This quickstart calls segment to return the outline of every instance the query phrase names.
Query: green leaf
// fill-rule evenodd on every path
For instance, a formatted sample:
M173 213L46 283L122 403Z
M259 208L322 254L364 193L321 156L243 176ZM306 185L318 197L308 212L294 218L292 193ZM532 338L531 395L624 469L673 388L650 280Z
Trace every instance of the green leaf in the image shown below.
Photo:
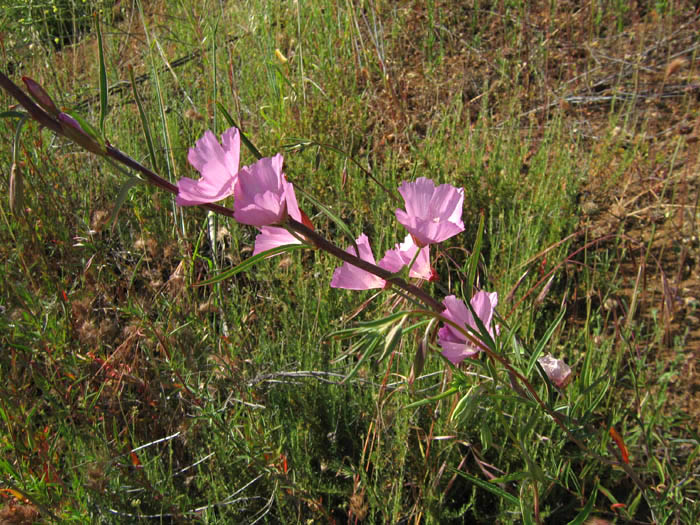
M466 394L459 400L450 417L450 421L454 421L461 418L467 419L471 414L479 397L476 393L480 392L482 388L472 386ZM476 388L478 392L473 393L474 388Z
M469 260L469 265L467 275L467 284L470 288L474 287L482 243L484 228L484 214L481 213L479 227L472 254Z
M347 235L353 244L355 246L355 236L345 222L336 215L328 208L322 204L302 189L298 187L294 187L296 191L299 192L333 222L334 222L343 233ZM355 253L359 256L359 252Z
M96 128L80 115L74 111L66 111L65 113L76 120L81 127L83 132L99 144L102 149L106 148L104 139L101 134Z
M455 468L451 468L451 470L466 479L470 481L479 487L493 494L498 497L503 499L513 505L519 506L519 499L501 488L499 486L492 483L473 476Z
M363 329L368 330L377 330L381 331L387 328L391 325L396 321L409 313L405 311L400 311L391 314L383 318L367 321L361 321L356 324Z
M95 15L98 43L99 75L100 97L100 128L101 134L104 138L104 121L108 111L108 91L106 70L104 56L103 42L99 19L99 16Z
M435 402L440 400L451 396L458 392L458 389L455 387L451 387L451 388L435 396L417 401L403 407L405 409L411 409Z
M341 385L345 383L354 377L360 368L364 363L377 346L382 337L373 334L371 335L367 335L362 339L368 339L368 343L365 344L366 348L363 354L349 374L341 381Z
M302 244L288 244L267 250L247 259L238 265L225 271L218 275L210 279L196 284L195 286L203 286L220 282L248 269L264 259L272 256L301 249L307 248L307 246Z
M27 113L19 111L8 110L0 113L0 118L23 118L28 115Z
M548 328L539 341L532 354L530 357L526 371L526 375L529 376L537 360L544 350L545 346L549 341L556 329L563 320L566 310L562 309L560 313L554 321Z
M126 200L128 196L129 190L135 186L143 181L137 177L132 176L123 184L120 190L110 217L109 225L110 229L114 227L119 212L123 204Z
M17 163L17 159L18 153L20 149L20 142L21 132L23 127L29 118L29 114L23 114L20 121L17 125L13 141L12 159L12 163L15 164Z
M383 351L378 361L378 362L382 362L394 349L398 344L403 334L403 330L402 328L403 320L402 322L393 327L385 338L385 342Z
M217 106L224 116L230 126L236 127L239 131L241 141L242 141L258 160L263 158L263 156L257 148L250 141L225 108L220 102L217 102Z
M534 525L533 514L532 509L526 507L526 499L523 494L526 489L528 482L523 482L520 487L520 503L521 515L524 525Z
M596 484L592 495L590 495L586 504L576 517L571 521L570 520L569 525L581 525L586 522L593 509L595 502L598 490L598 485Z
M531 474L525 471L519 471L513 473L502 476L491 480L490 482L494 484L499 484L510 483L527 479L531 479Z
M140 117L143 131L145 136L152 167L154 171L157 171L157 165L154 145L150 131L150 126L139 95L137 91L133 70L133 68L129 67L129 73L134 97L136 102Z

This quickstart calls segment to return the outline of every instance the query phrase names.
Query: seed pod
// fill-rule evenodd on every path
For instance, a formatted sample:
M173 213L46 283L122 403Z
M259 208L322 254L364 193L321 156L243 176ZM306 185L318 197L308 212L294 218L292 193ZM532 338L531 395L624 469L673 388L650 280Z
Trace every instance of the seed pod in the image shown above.
M11 213L15 215L19 215L23 213L24 196L23 191L23 176L21 169L17 163L13 163L11 168L9 188L9 204Z

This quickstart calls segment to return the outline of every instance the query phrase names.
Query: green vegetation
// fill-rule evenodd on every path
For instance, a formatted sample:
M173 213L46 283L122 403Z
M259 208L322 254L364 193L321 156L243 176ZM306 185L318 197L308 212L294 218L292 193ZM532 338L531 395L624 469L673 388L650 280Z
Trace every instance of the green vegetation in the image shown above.
M176 208L173 197L28 120L23 124L15 154L24 181L23 202L8 199L18 117L6 113L0 121L0 188L0 378L0 523L84 523L183 522L222 523L584 523L594 517L620 523L695 523L700 521L700 430L696 364L700 355L700 283L698 279L698 16L691 2L485 2L414 1L280 2L45 2L0 1L3 72L19 85L24 74L40 83L60 107L103 129L109 142L172 182L194 174L186 153L207 128L220 135L228 126L223 107L265 156L283 151L288 178L346 222L356 236L365 231L379 255L406 235L393 218L399 183L423 176L465 188L464 233L444 243L432 259L441 280L423 286L436 297L470 295L468 268L474 263L480 288L499 291L499 348L564 424L555 421L502 365L484 357L458 370L450 369L431 345L420 378L408 379L428 319L410 317L398 345L383 355L384 339L349 379L367 346L342 331L411 307L395 295L330 289L329 282L337 261L321 251L293 251L214 285L197 286L251 256L255 230L200 208ZM574 369L574 380L565 390L554 389L534 361L546 352L563 359ZM299 196L317 231L344 248L352 241L310 201ZM109 98L101 100L98 34L92 12L98 13ZM2 113L17 102L2 91ZM483 217L484 245L473 251ZM253 163L254 155L243 147L242 164ZM455 383L460 392L439 397ZM391 190L384 192L365 172Z

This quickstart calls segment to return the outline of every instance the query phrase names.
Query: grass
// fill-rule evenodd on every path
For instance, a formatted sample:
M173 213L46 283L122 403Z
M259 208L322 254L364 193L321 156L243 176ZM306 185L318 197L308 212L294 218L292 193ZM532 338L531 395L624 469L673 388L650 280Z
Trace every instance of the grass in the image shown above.
M465 233L446 242L433 260L441 280L427 287L435 297L469 295L468 269L476 256L480 288L499 291L500 334L497 349L533 384L536 394L567 423L568 434L493 360L483 359L451 372L432 346L421 374L411 386L407 380L426 321L408 319L400 343L382 358L383 342L345 383L365 349L360 338L336 338L338 331L390 314L395 298L330 289L328 285L337 261L318 251L291 252L212 286L195 286L251 256L254 230L201 210L175 207L172 197L142 183L132 187L111 227L112 208L128 177L109 164L28 121L22 133L19 160L25 182L23 214L11 213L6 198L0 204L1 345L0 519L9 523L162 522L582 523L595 517L609 522L692 523L698 521L698 433L695 362L698 354L697 195L695 124L698 115L696 50L697 14L687 2L658 2L646 8L621 3L508 2L455 5L445 2L251 2L104 4L101 16L110 110L103 125L109 142L172 181L193 174L186 152L207 128L219 134L227 127L219 102L266 156L282 150L290 179L344 220L355 234L366 232L377 255L403 239L393 217L400 182L422 176L465 187ZM27 26L6 15L1 30L13 36L1 50L11 78L29 75L42 84L62 108L74 108L96 127L100 123L99 70L95 28L60 47L52 39L50 13L26 12ZM565 358L576 378L565 391L554 390L532 363L540 351ZM351 241L308 200L300 199L318 231L344 247ZM9 174L17 118L0 119L2 173ZM132 67L146 119L140 117L131 88L119 90ZM75 5L55 3L74 28L83 20ZM473 251L482 216L485 224L482 249ZM612 427L621 437L631 459L624 461ZM677 57L687 61L671 74L666 66ZM152 155L144 134L144 121L154 142ZM383 192L357 163L391 191ZM453 384L459 392L435 400ZM3 93L3 110L15 102ZM246 150L242 164L255 160Z

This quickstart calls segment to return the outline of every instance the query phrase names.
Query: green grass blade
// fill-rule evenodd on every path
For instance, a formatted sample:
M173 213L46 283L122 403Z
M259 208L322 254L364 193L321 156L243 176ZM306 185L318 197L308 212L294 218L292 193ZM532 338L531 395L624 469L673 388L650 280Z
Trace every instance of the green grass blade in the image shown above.
M474 287L482 243L485 221L483 212L480 217L478 232L476 237L472 254L469 261L469 265L467 275L467 285L470 287Z
M379 335L371 334L363 337L370 340L366 345L366 349L361 357L357 362L349 374L342 380L341 384L347 382L353 378L370 355L377 346L381 338Z
M109 222L109 227L113 228L116 222L117 217L120 210L127 198L130 190L131 189L138 184L143 181L137 177L133 176L126 180L126 182L122 186L117 197L115 204L112 210L111 215Z
M139 95L136 86L136 84L133 72L133 68L129 67L129 72L134 98L136 102L140 117L144 134L145 136L152 167L154 171L158 171L157 163L153 141L150 131L150 126Z
M451 470L460 476L470 481L479 487L512 504L519 507L520 503L518 498L509 493L498 486L476 477L451 467Z
M108 91L106 69L104 57L104 51L102 34L100 25L99 16L95 15L98 44L99 76L100 98L100 129L102 137L104 137L104 123L108 110Z
M260 151L256 148L243 132L237 124L232 117L221 103L217 101L217 106L224 116L230 126L236 127L239 131L240 136L241 140L251 152L258 160L264 158Z
M218 275L210 279L196 284L195 286L203 286L218 283L248 269L266 258L283 253L307 248L307 246L302 244L288 244L267 250L247 259L238 265L225 271Z
M526 371L526 375L530 374L537 360L544 350L545 347L551 338L556 329L563 320L566 310L563 308L557 317L548 328L540 339L531 356L530 357Z
M571 521L570 520L569 525L581 525L586 522L593 509L595 502L597 494L598 489L598 485L596 484L592 495L590 495L586 504L576 517Z

